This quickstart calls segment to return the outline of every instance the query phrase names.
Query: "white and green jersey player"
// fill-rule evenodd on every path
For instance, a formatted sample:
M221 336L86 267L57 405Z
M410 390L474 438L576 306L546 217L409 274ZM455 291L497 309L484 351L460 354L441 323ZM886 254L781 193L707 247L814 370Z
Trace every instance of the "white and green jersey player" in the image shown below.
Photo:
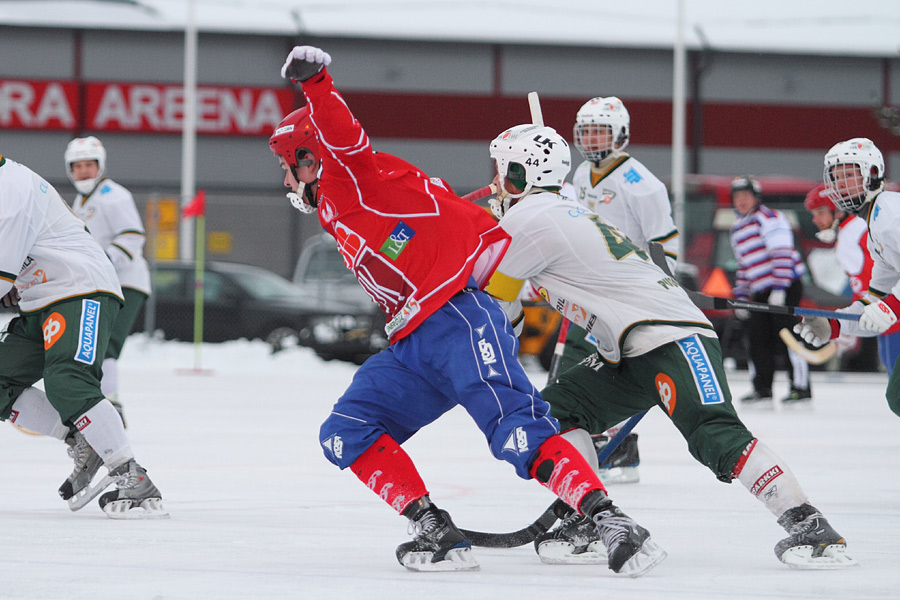
M106 176L106 150L96 137L75 138L68 144L64 155L67 174L79 192L72 204L73 211L87 226L91 234L113 263L123 291L125 303L113 325L104 361L102 387L105 394L121 410L118 400L118 377L117 360L136 317L151 291L150 272L144 256L145 230L131 193L125 188Z
M565 436L597 468L597 456L590 436L656 405L664 411L686 440L691 454L725 483L737 479L775 515L791 536L776 545L777 558L801 569L852 564L845 552L846 544L813 507L788 467L746 428L735 412L722 363L721 349L711 324L673 279L651 262L648 256L617 229L581 205L558 194L570 164L569 146L552 128L522 124L502 133L491 144L500 194L491 203L503 229L511 235L511 242L486 291L514 306L524 280L529 279L554 308L596 337L598 351L561 374L558 381L541 390ZM538 554L547 562L585 562L583 543L568 533L579 531L578 523L567 520L557 529L537 539Z
M139 485L125 482L101 498L101 506L111 518L134 518L132 508L140 505L139 516L166 516L158 492L135 461L119 414L101 391L102 364L110 329L124 300L113 265L55 189L27 167L0 156L0 293L5 305L18 305L19 313L0 335L0 418L27 430L66 441L77 468L60 489L60 494L76 511L125 473L145 477ZM110 469L110 474L91 487L91 480L102 463ZM33 386L43 378L44 390Z

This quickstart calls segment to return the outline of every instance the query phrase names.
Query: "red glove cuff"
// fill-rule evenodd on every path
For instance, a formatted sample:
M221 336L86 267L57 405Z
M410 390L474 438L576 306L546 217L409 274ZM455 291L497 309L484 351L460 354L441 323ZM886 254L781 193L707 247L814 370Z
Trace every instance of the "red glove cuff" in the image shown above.
M881 299L881 301L888 305L897 317L900 318L900 300L895 295L891 294Z
M834 339L840 336L840 321L837 319L829 319L829 323L831 327L831 334L830 339Z

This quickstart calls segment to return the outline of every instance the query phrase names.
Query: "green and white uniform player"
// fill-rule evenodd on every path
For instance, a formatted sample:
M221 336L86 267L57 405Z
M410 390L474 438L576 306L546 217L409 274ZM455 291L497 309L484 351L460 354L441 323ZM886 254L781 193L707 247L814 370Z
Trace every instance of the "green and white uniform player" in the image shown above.
M95 495L116 480L118 491L104 495L100 503L111 518L133 518L131 500L118 502L134 492L134 485L124 481L137 472L145 478L140 492L154 492L139 500L154 500L141 508L150 516L164 516L158 491L136 462L120 416L101 391L102 363L111 328L122 303L122 292L110 260L52 186L27 167L0 156L0 295L5 306L18 306L18 314L0 334L0 418L30 431L66 441L77 468L59 491L64 498L85 500L85 488ZM99 490L90 488L91 478L73 490L72 481L90 465L95 473L102 463L111 471ZM34 385L43 379L43 390Z
M639 248L647 250L651 241L662 244L673 272L677 258L679 233L673 219L667 188L645 165L625 151L630 139L630 115L618 97L595 97L585 103L578 111L573 131L574 145L585 159L572 174L571 184L564 185L562 193L573 198L622 232ZM639 481L637 435L632 433L609 459L608 468L600 470L604 481L610 483ZM570 325L560 365L561 371L581 361L595 350L592 338L580 327ZM606 435L611 438L618 429L616 425Z
M516 299L525 280L529 280L556 311L594 336L597 349L582 362L561 373L558 381L541 390L567 439L596 467L598 459L590 436L644 410L660 407L684 437L691 455L725 483L737 479L774 515L791 535L776 546L776 556L785 563L805 569L854 563L845 553L846 544L807 501L807 496L783 461L749 431L736 414L724 372L720 347L713 327L680 286L649 260L649 256L609 223L580 204L558 193L571 163L568 145L552 128L524 124L501 133L491 144L491 156L497 164L499 196L490 203L512 240L486 291L508 304L507 314L517 314ZM568 548L573 562L584 562L589 545L575 516L536 540L539 555L545 544L550 548L549 562L568 562L560 547ZM825 533L821 540L807 536L809 530Z
M143 224L131 193L125 188L106 176L106 150L97 138L90 136L72 140L67 146L64 156L67 174L79 193L72 203L72 210L87 226L91 234L113 263L123 292L124 304L113 324L103 363L102 391L122 414L122 409L119 403L119 381L117 363L125 340L131 331L136 317L151 291L149 267L143 255L145 232Z

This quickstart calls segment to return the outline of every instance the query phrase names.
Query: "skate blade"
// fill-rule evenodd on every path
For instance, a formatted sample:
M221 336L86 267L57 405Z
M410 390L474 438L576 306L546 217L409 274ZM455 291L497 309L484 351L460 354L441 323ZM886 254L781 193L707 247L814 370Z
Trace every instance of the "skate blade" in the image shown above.
M558 540L548 540L541 543L538 548L538 554L541 561L546 564L557 565L561 564L570 565L606 565L608 561L604 547L601 542L591 542L585 551L576 553L574 545L569 542Z
M106 504L102 509L110 519L122 520L157 519L169 518L169 513L163 506L161 498L147 498L136 506L132 500L122 500L112 501Z
M652 569L667 557L667 553L659 546L649 538L648 538L637 553L628 560L621 568L618 573L622 575L626 575L633 578L641 577Z
M775 405L774 400L766 400L764 401L742 402L738 404L743 410L765 412L773 412L775 409Z
M115 481L115 478L106 475L95 485L91 486L90 484L75 494L67 500L68 505L71 511L78 511L89 503Z
M615 467L606 469L602 468L599 471L600 480L605 484L634 483L639 482L640 478L639 472L637 467Z
M480 566L472 554L470 548L456 548L448 551L443 560L436 562L431 562L434 555L432 552L411 552L402 558L401 564L409 570L419 572L480 571Z
M781 561L791 568L801 570L814 570L837 569L859 566L859 562L846 553L846 546L839 544L827 546L820 557L812 557L813 547L808 545L788 549L781 555Z
M788 411L805 412L812 412L814 408L812 399L804 399L806 400L790 401L782 401L781 406L782 410Z

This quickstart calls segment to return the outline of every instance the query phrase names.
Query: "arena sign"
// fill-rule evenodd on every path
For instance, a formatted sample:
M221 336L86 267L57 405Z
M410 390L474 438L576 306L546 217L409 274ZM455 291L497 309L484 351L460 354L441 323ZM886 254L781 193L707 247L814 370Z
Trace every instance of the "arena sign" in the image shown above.
M183 87L179 84L117 83L87 83L0 79L0 127L11 129L25 129L112 132L156 133L180 133L184 108ZM197 90L197 130L199 134L268 136L284 115L295 107L295 95L291 88L241 87L200 85ZM83 110L79 101L82 97L84 101Z

